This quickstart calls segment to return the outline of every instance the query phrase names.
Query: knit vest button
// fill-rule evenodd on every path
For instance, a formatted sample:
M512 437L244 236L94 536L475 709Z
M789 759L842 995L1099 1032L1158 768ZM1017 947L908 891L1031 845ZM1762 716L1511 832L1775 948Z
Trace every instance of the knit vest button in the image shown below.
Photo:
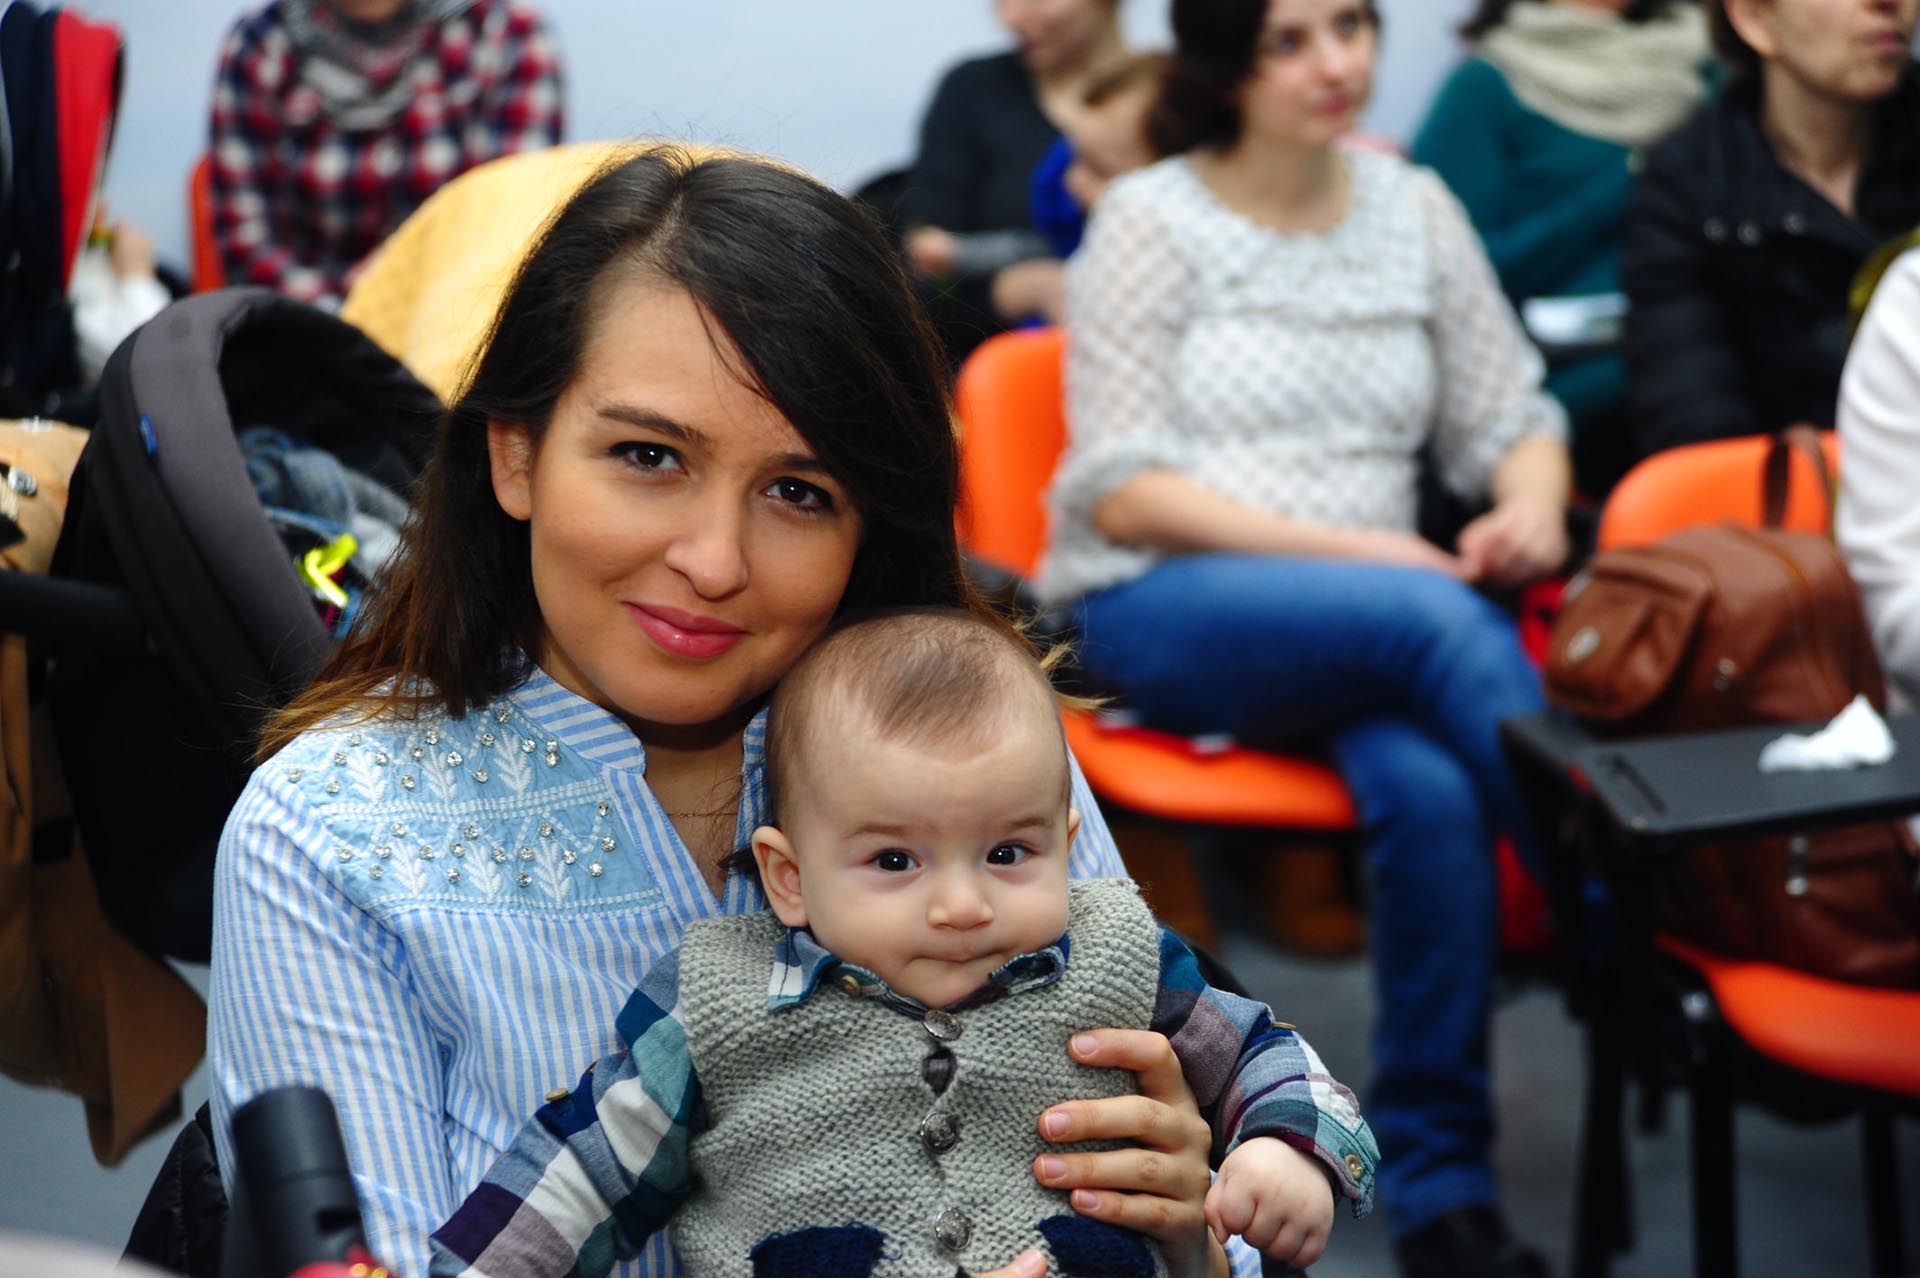
M934 1038L943 1042L957 1039L962 1031L961 1023L955 1015L944 1009L935 1008L927 1011L923 1017L923 1027Z
M956 1254L964 1250L971 1238L973 1227L971 1219L960 1209L950 1208L941 1212L934 1222L934 1233L937 1244L945 1251Z
M936 1109L929 1112L920 1123L919 1134L924 1146L933 1154L942 1154L952 1149L957 1143L959 1136L959 1122L957 1116L946 1110Z

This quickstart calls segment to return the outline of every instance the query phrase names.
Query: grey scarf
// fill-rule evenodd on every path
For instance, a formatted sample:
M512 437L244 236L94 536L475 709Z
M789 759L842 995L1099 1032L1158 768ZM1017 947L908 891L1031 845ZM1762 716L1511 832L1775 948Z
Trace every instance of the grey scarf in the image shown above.
M401 113L412 99L412 87L404 73L441 24L471 8L477 0L409 0L395 17L377 24L350 23L329 0L282 0L281 14L293 45L302 53L301 74L306 83L319 92L337 126L350 131L379 129Z
M1555 0L1524 0L1514 5L1503 22L1481 39L1478 54L1501 71L1522 104L1569 130L1637 149L1659 139L1685 118L1704 96L1701 68L1710 55L1704 15L1695 4L1678 4L1651 20L1636 22Z

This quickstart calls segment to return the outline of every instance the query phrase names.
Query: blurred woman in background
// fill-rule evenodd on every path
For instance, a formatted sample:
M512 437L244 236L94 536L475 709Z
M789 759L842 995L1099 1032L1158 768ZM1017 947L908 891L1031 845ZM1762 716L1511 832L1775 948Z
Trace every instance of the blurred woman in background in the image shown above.
M1880 244L1920 224L1920 88L1912 72L1911 44L1920 0L1710 0L1715 42L1734 73L1723 95L1650 153L1630 214L1621 275L1630 303L1624 347L1638 456L1687 443L1774 430L1799 422L1830 428L1848 341L1849 285Z
M1640 154L1682 122L1702 100L1710 57L1704 14L1689 0L1482 0L1460 31L1472 50L1444 82L1413 141L1411 157L1437 171L1468 210L1510 301L1540 317L1532 332L1550 359L1547 388L1568 410L1578 487L1590 496L1603 497L1630 460L1624 368L1617 347L1622 307L1618 271L1625 217Z
M1104 194L1069 271L1069 445L1051 492L1053 537L1039 587L1051 602L1079 601L1083 669L1157 727L1264 743L1324 739L1356 798L1372 890L1377 1010L1370 1119L1382 1146L1381 1185L1408 1278L1532 1278L1545 1272L1540 1255L1514 1239L1496 1210L1487 1030L1498 929L1493 836L1525 823L1496 741L1499 721L1542 705L1537 679L1506 616L1471 583L1517 584L1553 572L1568 554L1563 515L1570 484L1563 410L1541 390L1543 364L1520 330L1468 220L1440 180L1391 155L1340 149L1371 93L1379 14L1366 0L1174 0L1175 51L1150 128L1166 160L1117 180ZM1450 489L1492 502L1447 549L1416 535L1416 475L1429 444Z

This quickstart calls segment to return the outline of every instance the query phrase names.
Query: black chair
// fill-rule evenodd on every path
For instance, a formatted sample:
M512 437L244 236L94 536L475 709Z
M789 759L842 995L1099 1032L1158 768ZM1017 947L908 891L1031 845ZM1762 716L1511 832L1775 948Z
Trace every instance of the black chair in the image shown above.
M1920 1114L1920 992L1845 985L1767 964L1726 960L1656 933L1649 905L1649 880L1660 864L1704 845L1757 836L1838 828L1920 811L1920 716L1896 717L1891 724L1900 750L1885 766L1844 772L1759 774L1759 749L1790 725L1602 743L1559 714L1511 720L1503 729L1506 750L1545 842L1557 848L1550 887L1569 1008L1584 1026L1588 1070L1573 1241L1575 1278L1597 1278L1633 1240L1623 1114L1629 1079L1640 1086L1646 1120L1671 1086L1688 1095L1697 1278L1731 1278L1739 1272L1734 1106L1751 1102L1800 1122L1860 1116L1871 1263L1876 1277L1909 1273L1892 1122Z

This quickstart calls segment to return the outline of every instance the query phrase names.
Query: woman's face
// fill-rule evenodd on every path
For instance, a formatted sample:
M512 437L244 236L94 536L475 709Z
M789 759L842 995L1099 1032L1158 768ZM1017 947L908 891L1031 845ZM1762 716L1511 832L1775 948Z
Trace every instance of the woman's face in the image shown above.
M1245 140L1291 148L1310 148L1328 145L1355 127L1371 93L1377 29L1370 8L1359 0L1270 0L1258 43L1253 70L1241 91L1240 102Z
M1920 0L1727 0L1727 15L1736 30L1761 59L1767 76L1786 75L1821 96L1857 102L1874 102L1892 91L1908 64Z
M729 728L765 694L827 625L842 598L860 541L861 521L843 485L826 473L806 441L777 410L736 378L737 352L717 349L699 308L685 291L644 276L609 284L591 325L579 373L559 400L538 442L521 426L496 421L488 428L494 490L504 511L530 525L532 577L545 631L538 661L560 684L633 723L644 741L678 729Z
M1090 56L1117 21L1114 0L995 0L998 19L1018 40L1022 58L1030 72L1041 75L1074 67Z

